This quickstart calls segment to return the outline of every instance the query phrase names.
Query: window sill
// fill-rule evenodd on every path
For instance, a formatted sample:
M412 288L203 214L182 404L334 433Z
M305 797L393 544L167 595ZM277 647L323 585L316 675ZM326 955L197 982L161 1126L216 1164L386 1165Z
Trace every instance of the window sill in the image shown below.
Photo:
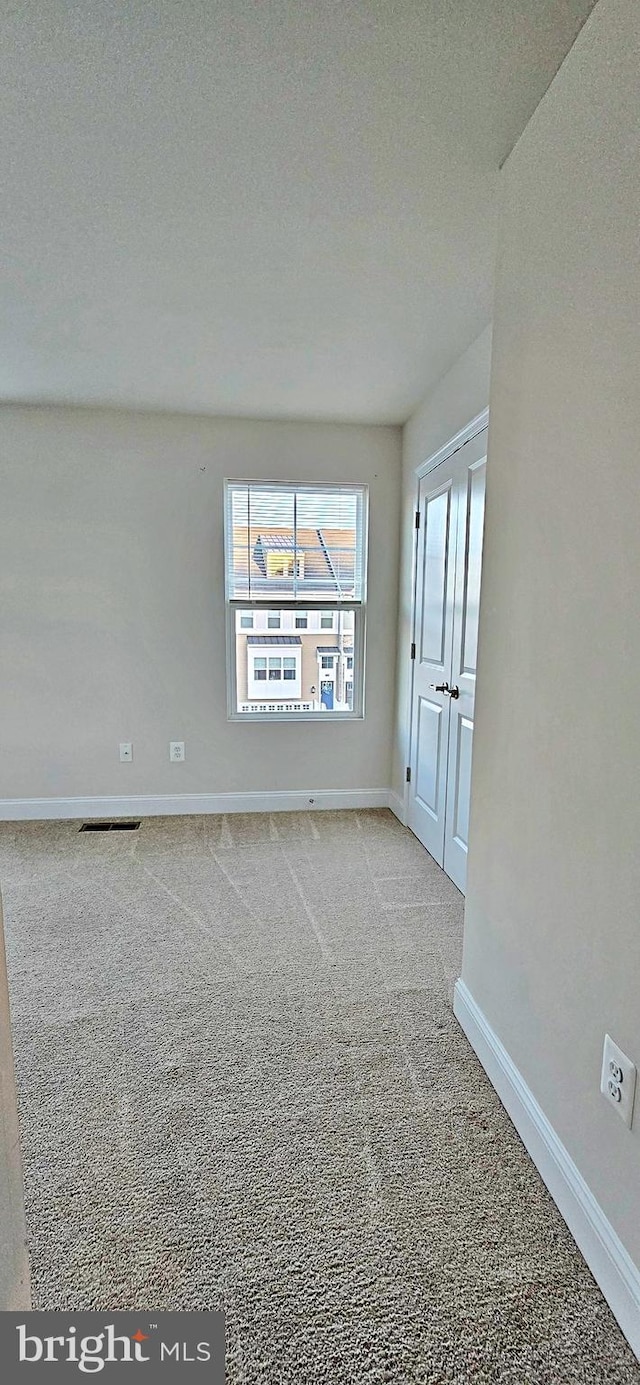
M342 713L338 712L286 713L238 713L228 712L227 721L236 723L253 724L257 723L266 724L280 723L295 724L303 722L317 724L343 722L362 722L365 718L364 713L356 712Z

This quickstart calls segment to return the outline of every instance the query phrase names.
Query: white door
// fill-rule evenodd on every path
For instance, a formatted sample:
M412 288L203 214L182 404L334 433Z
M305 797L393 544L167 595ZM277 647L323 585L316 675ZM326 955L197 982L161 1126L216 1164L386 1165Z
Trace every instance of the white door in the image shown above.
M409 808L408 825L463 892L466 884L466 871L483 526L487 429L422 478L419 487L416 582Z
M445 816L447 780L447 753L450 717L450 699L443 690L448 685L451 666L453 630L455 523L456 502L451 471L438 468L420 480L418 514L416 596L413 653L414 659L411 742L411 771L408 825L441 866L444 858Z

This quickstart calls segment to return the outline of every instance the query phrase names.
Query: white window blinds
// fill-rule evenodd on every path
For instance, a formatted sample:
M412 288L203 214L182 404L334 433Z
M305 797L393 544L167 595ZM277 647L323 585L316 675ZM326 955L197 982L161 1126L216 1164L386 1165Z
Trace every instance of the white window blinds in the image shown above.
M365 586L367 488L363 486L298 486L286 483L231 482L226 482L225 530L226 590L228 600L276 602L292 600L363 603Z

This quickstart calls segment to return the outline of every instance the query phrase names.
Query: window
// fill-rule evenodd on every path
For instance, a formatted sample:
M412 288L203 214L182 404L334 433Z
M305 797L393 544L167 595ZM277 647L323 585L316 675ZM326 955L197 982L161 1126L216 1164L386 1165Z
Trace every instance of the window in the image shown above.
M363 664L366 584L367 487L228 481L225 488L225 563L228 618L228 658L229 714L232 718L289 719L363 716L364 673Z
M268 671L269 681L296 681L297 660L294 656L271 656L268 661ZM266 664L266 660L262 660L261 667ZM255 668L257 661L254 661Z
M302 699L301 674L301 643L299 637L291 636L245 635L238 621L237 628L238 649L237 654L238 689L239 701L250 706L260 704L267 695L271 699Z

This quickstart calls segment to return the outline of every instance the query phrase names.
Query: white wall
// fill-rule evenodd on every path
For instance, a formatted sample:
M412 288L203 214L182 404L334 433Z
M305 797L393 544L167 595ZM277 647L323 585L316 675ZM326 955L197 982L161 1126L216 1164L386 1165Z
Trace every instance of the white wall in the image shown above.
M494 313L489 462L463 979L636 1263L640 1266L640 1102L631 1133L598 1093L605 1030L640 1065L640 799L639 707L640 667L640 263L640 150L638 116L640 30L637 0L600 0L506 166Z
M416 469L488 406L491 349L491 328L487 327L430 392L405 426L403 433L401 556L398 620L398 661L394 732L392 788L398 797L404 800L408 744L408 702L411 668L410 659L413 553L415 536L414 521L416 494Z
M6 407L0 410L0 596L1 602L0 799L27 797L387 788L390 782L397 587L401 436L400 429L318 424L282 424L102 410ZM249 725L226 721L222 482L224 477L368 482L370 490L369 648L364 722ZM183 766L168 763L170 739L185 740L187 757ZM120 765L117 746L123 739L134 743L134 763Z

